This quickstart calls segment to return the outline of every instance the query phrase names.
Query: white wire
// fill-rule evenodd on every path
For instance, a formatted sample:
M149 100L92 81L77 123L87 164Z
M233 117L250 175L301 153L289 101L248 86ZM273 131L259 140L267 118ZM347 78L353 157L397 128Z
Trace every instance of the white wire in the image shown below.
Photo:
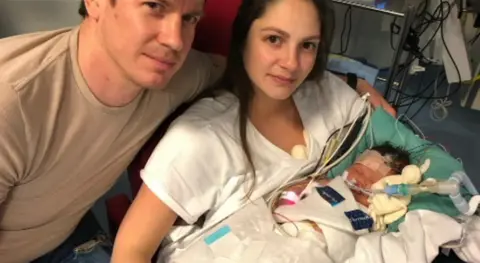
M444 98L436 99L431 103L430 116L432 120L437 121L437 122L442 121L447 118L449 113L447 107L451 106L452 105L452 101L447 97ZM438 96L437 95L437 88L438 88L435 84L434 91L434 97ZM450 94L450 89L451 85L449 84L447 88L447 95Z
M367 109L367 113L364 120L362 129L356 139L352 144L350 148L339 158L330 165L321 170L327 170L336 165L348 156L356 147L360 142L366 132L369 125L372 112L372 108L371 104L367 101L365 101ZM267 200L267 205L273 214L273 205L275 201L280 195L282 190L292 185L294 185L301 181L305 180L305 178L299 178L298 180L293 180L285 185L284 187L280 187L273 191L269 198ZM275 221L275 228L279 230L280 234L285 236L291 236L285 232L282 227ZM311 186L317 176L321 175L320 173L312 176L310 181L307 186L302 192L302 193ZM344 143L345 139L343 139L341 144L337 147L337 151L343 143ZM349 130L344 138L348 137L351 130ZM359 114L353 123L355 123L361 114ZM369 96L367 93L365 100ZM327 160L323 166L328 162ZM369 144L373 144L373 141L372 142ZM371 138L373 139L373 134ZM335 154L331 155L334 156Z
M370 189L364 188L357 185L356 184L356 180L352 179L354 180L344 179L345 182L351 190L355 190L360 192L370 197L371 196L373 195L373 191Z
M402 145L406 145L406 143L405 139L402 134L399 130L398 126L399 120L401 118L397 118L395 122L395 125L394 125L398 135L399 135L400 138L402 142Z
M426 138L423 132L422 131L407 115L403 114L398 118L400 119L402 117L406 119L409 123L416 131L419 135L420 134L422 139L425 139Z
M370 123L365 124L370 127L370 140L369 149L373 148L374 144L374 140L375 142L374 138L373 125L370 125ZM371 111L371 108L370 109ZM371 115L371 112L370 113Z
M267 200L268 204L273 203L273 200L278 196L288 183L298 175L297 173L292 173L292 175L286 178L272 193ZM313 172L316 173L320 172L325 169L324 168L325 166L336 154L350 133L353 129L354 125L352 125L349 129L347 133L347 134L342 141L336 148L336 149L333 154L331 154L329 159L325 161L321 167L315 171ZM361 98L363 99L365 104L368 108L369 103L367 99L369 95L366 95L364 99L364 97ZM355 123L362 114L363 110L359 112L359 113L354 120L353 123ZM341 126L344 127L345 125Z
M358 135L356 139L352 144L350 148L339 158L329 165L323 168L323 170L318 173L313 176L317 177L330 169L338 164L350 154L356 147L360 142L367 131L367 129L369 125L372 111L371 105L367 101L367 112L362 129ZM339 145L338 150L343 143L344 143L350 132L349 130L349 132L345 137L341 144ZM373 132L371 135L373 139ZM353 124L351 128L352 130L353 128ZM372 142L369 144L373 144L373 140ZM369 130L373 131L372 128Z
M346 139L353 129L354 125L351 125L344 138L335 151L330 157L329 159L325 161L321 167L315 172L311 175L311 179L307 186L309 186L313 183L314 179L323 174L323 171L326 171L339 163L350 154L353 150L359 143L366 131L370 120L372 110L370 104L368 100L369 95L367 92L362 98L364 101L367 111L362 129L356 139L348 150L339 158L331 164L327 166L326 165L336 154ZM282 183L279 187L275 189L267 199L267 204L271 210L275 201L280 195L282 190L291 185L293 185L306 179L304 178L299 178L295 180L294 178L298 174L293 174L289 178ZM353 123L355 123L360 117L364 111L360 111L356 118L354 119Z

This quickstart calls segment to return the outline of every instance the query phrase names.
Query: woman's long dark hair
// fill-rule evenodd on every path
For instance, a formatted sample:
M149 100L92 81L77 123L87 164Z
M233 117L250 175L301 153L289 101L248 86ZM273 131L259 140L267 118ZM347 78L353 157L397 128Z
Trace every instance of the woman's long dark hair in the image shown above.
M255 170L251 156L251 152L246 137L246 128L249 114L249 110L254 91L251 81L245 69L243 58L246 43L250 29L254 21L262 16L265 12L269 4L280 0L243 0L233 24L231 41L227 64L224 74L218 84L219 89L233 93L239 99L239 133L242 147L253 174L253 183L247 195L250 196L254 188L255 182ZM306 79L317 79L322 77L325 71L328 57L333 36L334 24L334 15L333 6L331 0L304 0L310 1L315 5L320 21L321 41L318 48L316 60L313 69Z

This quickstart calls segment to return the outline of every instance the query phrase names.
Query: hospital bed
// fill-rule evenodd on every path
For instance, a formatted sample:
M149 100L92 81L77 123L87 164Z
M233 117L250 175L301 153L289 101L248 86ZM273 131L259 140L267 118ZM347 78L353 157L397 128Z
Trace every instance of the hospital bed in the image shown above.
M225 233L225 226L228 225L232 226L233 225L238 225L238 223L232 222L225 221L224 223L215 227L217 228L212 228L209 233L206 233L205 237L211 239L216 237L214 236L219 236L217 232L220 232L220 234ZM449 262L453 263L458 262L463 262L456 258L456 257L454 253L450 253L448 257L442 254L434 261L432 262ZM207 246L203 245L203 242L200 242L200 246L196 248L201 252L205 252L205 253L209 251ZM253 213L258 216L262 217L262 214L265 215L265 210L266 209L254 212L250 211L247 213L250 215ZM290 239L286 238L284 243L287 244ZM260 222L264 222L267 220L257 220ZM322 254L319 253L318 255L320 259L322 255ZM255 251L251 252L251 253L255 254ZM400 127L401 130L405 127ZM411 138L405 138L408 140ZM264 219L267 216L263 216ZM214 237L207 237L209 236L213 236ZM161 132L158 134L161 135ZM447 261L442 261L442 260L446 260ZM393 118L389 118L387 119L391 119ZM148 158L148 154L146 157ZM236 222L240 221L236 220ZM280 238L278 237L278 239L282 239ZM355 261L353 262L357 262L359 261ZM231 228L234 229L234 227ZM154 143L153 146L155 145ZM178 261L181 262L183 261Z

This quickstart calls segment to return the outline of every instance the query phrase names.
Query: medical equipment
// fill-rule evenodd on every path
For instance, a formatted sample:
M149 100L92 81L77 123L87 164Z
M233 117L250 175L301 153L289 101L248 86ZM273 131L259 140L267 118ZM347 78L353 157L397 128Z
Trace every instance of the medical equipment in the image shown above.
M459 188L458 184L452 181L439 181L428 183L431 181L426 181L426 183L417 185L413 184L408 184L388 185L382 190L371 190L375 193L381 192L385 193L390 196L408 196L415 195L420 193L427 192L439 194L444 195L449 195L457 192Z
M462 234L460 239L456 241L452 241L445 244L441 246L444 248L459 248L463 246L466 238L468 234L468 226L472 219L472 216L478 211L478 207L480 202L480 196L478 192L468 176L467 176L465 172L460 171L452 174L447 182L451 185L455 185L455 188L451 187L450 190L454 190L449 193L450 198L456 207L463 215L456 219L462 224ZM460 191L460 186L463 185L470 194L473 195L468 203L462 195Z
M334 151L329 155L320 167L318 167L310 177L312 177L312 181L316 178L320 176L343 160L358 145L363 136L366 132L370 119L372 111L372 107L368 101L370 94L366 92L361 98L364 104L367 111L363 122L363 126L361 131L357 138L346 153L345 153L339 158L330 164L329 163L340 149L343 144L346 140L348 136L352 131L354 127L354 125L351 126L344 137L341 141L336 147ZM291 174L293 175L283 182L280 187L275 190L268 200L270 203L274 201L271 199L277 199L286 187L287 185L291 185L299 182L304 180L306 178L293 179L298 174ZM364 111L362 109L355 118L352 123L355 123L363 115ZM338 134L341 134L342 127Z
M419 184L406 184L388 185L383 189L368 190L364 189L362 190L370 192L370 194L386 194L390 196L410 196L422 193L433 193L443 195L448 195L459 212L465 215L470 216L474 214L477 210L480 202L480 196L478 192L468 176L463 172L454 172L448 180L440 181L430 178ZM467 191L473 196L469 202L467 202L461 193L461 186L464 186Z
M338 164L352 152L360 142L364 134L366 133L369 126L370 120L372 113L372 106L368 100L370 93L365 93L361 98L366 108L367 112L364 119L362 128L357 137L350 147L347 152L346 152L339 158L330 164L328 164L340 149L343 144L346 140L352 131L354 127L354 125L351 126L341 142L337 147L333 154L330 155L330 158L327 158L322 166L315 173L311 175L312 180L317 178L322 175L327 171ZM352 123L356 123L358 119L362 116L363 111L360 111L359 113ZM373 140L371 140L371 144L373 144Z
M336 160L334 162L330 163L339 150L346 140L353 129L355 125L351 125L346 134L343 138L338 145L336 145L335 149L325 160L320 167L319 167L309 176L311 179L309 183L305 189L309 188L316 178L325 174L330 169L338 164L352 152L360 142L366 132L370 122L370 118L372 113L372 107L369 102L368 99L370 95L369 93L365 93L361 98L362 101L366 110L365 117L363 121L363 125L356 139L345 153ZM288 178L275 190L272 193L267 200L268 207L273 210L275 203L280 197L283 193L285 189L302 181L305 180L305 177L294 179L297 174L292 174L292 176ZM361 110L354 119L352 123L356 123L362 116L365 111ZM343 125L342 128L338 134L340 135L343 128ZM303 196L305 194L302 192L299 196Z
M452 174L449 180L454 181L459 185L463 185L469 193L473 196L468 204L465 199L461 194L459 189L455 192L449 195L452 201L459 211L463 214L471 216L477 211L480 200L480 196L478 192L468 176L463 172L459 171Z

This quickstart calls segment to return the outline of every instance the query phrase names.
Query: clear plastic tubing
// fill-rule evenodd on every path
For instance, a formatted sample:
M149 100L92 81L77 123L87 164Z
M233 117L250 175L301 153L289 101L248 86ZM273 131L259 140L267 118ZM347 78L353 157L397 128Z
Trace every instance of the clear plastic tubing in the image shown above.
M393 196L404 196L415 195L424 192L434 193L442 195L448 195L458 193L459 189L459 186L457 182L450 180L446 181L437 181L435 184L429 185L401 184L397 185L389 185L384 188L383 192L388 195Z

